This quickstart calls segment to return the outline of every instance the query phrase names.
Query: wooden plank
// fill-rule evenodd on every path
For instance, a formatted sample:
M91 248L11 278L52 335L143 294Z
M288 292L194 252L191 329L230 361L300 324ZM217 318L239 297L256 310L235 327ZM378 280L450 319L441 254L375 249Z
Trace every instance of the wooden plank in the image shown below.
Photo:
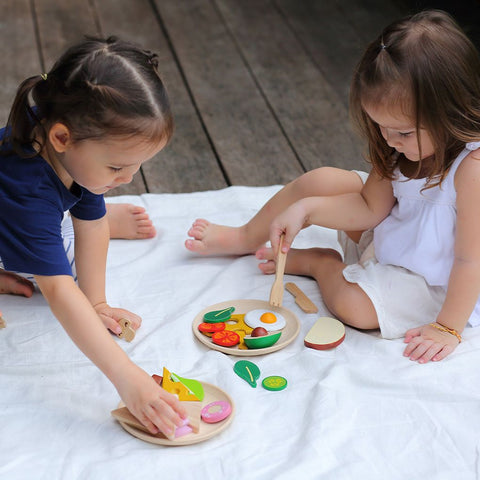
M296 0L275 0L276 4L304 46L310 56L338 94L346 106L348 106L349 87L353 70L360 57L364 47L364 42L360 39L347 20L344 11L340 8L335 0L304 0L300 2ZM346 9L356 2L349 1L346 5Z
M374 40L390 22L405 15L405 11L395 2L386 2L382 0L324 0L320 1L314 0L275 0L275 2L318 67L325 75L335 90L339 93L345 104L348 105L349 88L353 71L368 43Z
M29 0L3 0L0 18L0 56L2 60L2 80L0 84L0 127L5 124L17 89L20 83L28 77L42 73L42 68L39 59L34 30L34 26Z
M155 193L170 192L174 193L225 188L227 184L195 109L161 28L148 0L101 0L97 5L99 18L102 30L106 36L114 34L156 52L159 57L159 70L168 90L175 119L175 134L169 145L158 155L142 167L149 192Z
M348 109L304 49L277 9L267 0L217 0L218 6L260 86L294 149L304 165L308 170L324 165L334 165L342 168L355 169L366 169L359 140L350 127Z
M160 0L155 3L172 41L184 73L216 150L232 184L261 185L286 182L298 176L303 171L280 127L257 86L219 14L210 0Z
M47 70L51 68L59 56L70 46L83 40L85 35L100 35L98 27L95 21L95 13L88 0L70 0L66 2L59 2L55 0L35 0L35 7L38 23L39 34L41 47ZM147 192L141 174L137 173L130 184L119 186L109 194L116 195L127 194L136 195Z
M94 13L91 8L89 0L70 0L67 2L59 2L56 0L34 0L35 10L37 17L40 41L46 70L49 70L60 55L70 46L82 40L85 35L98 35L99 33L94 17Z

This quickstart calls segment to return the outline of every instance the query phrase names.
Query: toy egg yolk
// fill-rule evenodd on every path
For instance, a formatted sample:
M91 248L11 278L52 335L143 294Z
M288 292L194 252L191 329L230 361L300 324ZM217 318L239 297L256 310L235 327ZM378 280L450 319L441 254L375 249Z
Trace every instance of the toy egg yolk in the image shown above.
M269 324L272 324L276 322L277 320L276 316L272 313L270 312L266 312L262 314L260 318L261 322Z

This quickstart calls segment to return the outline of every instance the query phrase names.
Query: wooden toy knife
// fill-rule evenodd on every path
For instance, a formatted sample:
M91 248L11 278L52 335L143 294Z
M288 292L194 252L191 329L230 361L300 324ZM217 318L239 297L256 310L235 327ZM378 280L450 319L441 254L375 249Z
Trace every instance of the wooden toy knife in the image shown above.
M307 313L317 313L318 309L315 305L295 283L289 282L285 284L286 291L287 290L295 297L295 301L302 310Z

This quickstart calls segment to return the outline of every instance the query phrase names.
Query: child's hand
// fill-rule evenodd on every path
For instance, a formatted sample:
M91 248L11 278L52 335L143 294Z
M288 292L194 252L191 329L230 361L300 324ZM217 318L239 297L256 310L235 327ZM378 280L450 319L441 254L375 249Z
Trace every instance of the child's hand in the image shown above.
M114 308L110 307L107 303L101 303L94 306L95 310L100 317L104 325L111 331L116 334L120 334L122 331L121 327L118 322L123 318L129 320L132 328L136 330L140 327L141 323L141 317L127 310L119 308Z
M122 399L131 413L146 426L153 435L160 431L169 437L174 432L174 426L182 426L182 420L187 417L186 411L177 397L167 392L162 388L143 370L136 365L132 363L127 369L122 372L122 377L119 382L114 382Z
M404 356L408 357L412 360L421 363L426 363L429 361L437 361L441 360L451 353L457 346L460 342L455 336L448 333L442 332L428 324L417 328L411 329L406 332L404 342L409 344L404 351Z
M301 203L297 202L292 205L274 219L271 224L270 229L270 240L274 254L277 255L281 235L285 233L282 249L284 253L288 252L294 239L301 229L306 226L306 213L303 208Z

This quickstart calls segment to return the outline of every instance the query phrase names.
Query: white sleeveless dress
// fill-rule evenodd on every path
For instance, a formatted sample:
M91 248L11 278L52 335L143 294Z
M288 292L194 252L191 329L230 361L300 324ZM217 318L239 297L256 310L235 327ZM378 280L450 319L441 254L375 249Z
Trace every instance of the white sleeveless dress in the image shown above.
M372 254L345 268L343 273L346 280L359 285L367 294L375 307L379 321L381 333L384 338L402 338L407 330L435 321L444 301L450 273L454 259L454 248L456 221L456 193L454 185L455 174L459 165L470 152L480 148L480 142L466 144L466 148L457 157L441 185L424 190L425 179L409 179L397 172L397 178L392 181L393 191L397 201L388 217L374 229ZM480 325L480 298L468 322L472 326Z

